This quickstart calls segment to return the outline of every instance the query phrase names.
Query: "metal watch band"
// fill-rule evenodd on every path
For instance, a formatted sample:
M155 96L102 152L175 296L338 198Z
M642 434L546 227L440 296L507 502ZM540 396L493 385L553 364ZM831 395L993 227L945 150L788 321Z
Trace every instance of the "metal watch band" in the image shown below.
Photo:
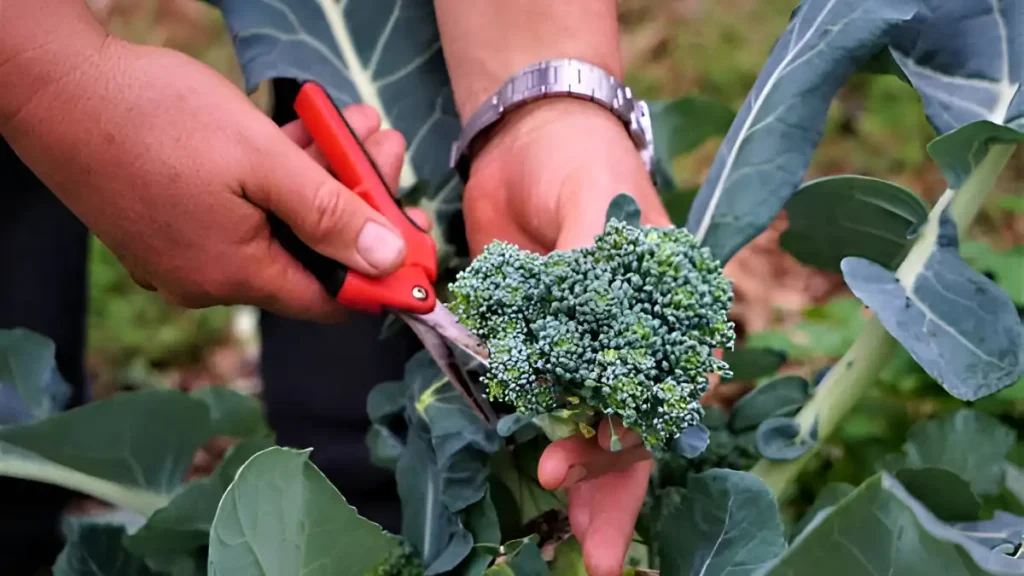
M507 112L533 101L554 96L568 96L591 101L606 108L622 121L637 148L648 171L652 171L654 154L654 141L649 109L646 102L634 98L630 89L601 68L579 59L555 59L532 64L514 75L469 118L458 140L452 145L450 166L457 169L464 182L468 179L470 160L470 148L475 138L483 131L495 123Z

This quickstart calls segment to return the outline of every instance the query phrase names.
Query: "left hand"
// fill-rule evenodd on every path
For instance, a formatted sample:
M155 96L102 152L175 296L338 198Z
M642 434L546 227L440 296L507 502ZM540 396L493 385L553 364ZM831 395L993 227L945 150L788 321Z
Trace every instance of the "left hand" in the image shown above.
M500 239L538 253L589 246L604 229L606 212L613 197L624 192L634 197L641 208L642 224L662 226L672 225L637 151L622 124L611 113L590 102L565 98L555 98L526 105L503 120L474 160L464 195L464 211L470 250L475 257L491 240ZM596 438L571 437L551 443L541 458L537 474L545 489L567 488L571 528L582 546L585 568L590 576L620 576L654 462L634 432L619 430L624 450L615 453L608 451L609 426L604 421Z

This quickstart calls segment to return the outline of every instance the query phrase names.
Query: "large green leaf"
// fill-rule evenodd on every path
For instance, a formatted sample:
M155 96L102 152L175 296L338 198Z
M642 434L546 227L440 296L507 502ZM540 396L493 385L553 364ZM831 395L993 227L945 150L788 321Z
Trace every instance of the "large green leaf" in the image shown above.
M999 124L1008 124L1024 115L1024 93L1017 90L1024 77L1024 13L1018 0L918 0L925 6L919 16L898 30L891 40L890 53L920 95L928 118L939 134L945 134L973 122L986 120ZM949 182L952 187L959 188L959 182Z
M1024 559L1015 559L990 550L976 542L962 532L939 520L887 473L882 473L871 478L829 511L818 516L771 566L758 573L771 576L801 576L805 574L817 574L826 566L830 576L859 576L875 574L941 574L945 576L1019 575L1024 573Z
M760 479L746 472L722 469L714 469L690 477L687 488L669 488L680 493L665 500L666 509L661 511L659 531L660 567L662 576L713 575L738 576L756 573L758 569L775 558L786 549L783 524L778 516L776 500Z
M404 189L429 180L428 191L417 203L435 218L434 233L442 260L448 255L449 220L461 213L461 183L448 166L451 145L459 136L460 126L442 51L432 2L428 0L235 0L209 0L222 11L235 45L250 93L260 82L275 78L316 81L324 87L339 107L358 102L369 104L381 113L383 127L398 129L407 139L407 157L400 176Z
M179 488L198 448L210 437L211 427L210 413L203 402L181 392L165 390L151 390L118 394L108 399L90 403L37 422L0 429L0 475L54 484L147 514L165 505L173 492Z
M993 282L966 264L959 256L956 225L946 210L940 214L933 248L916 272L905 274L906 282L879 265L861 258L845 258L842 264L844 278L851 289L876 315L888 332L894 336L922 367L953 396L962 400L975 400L1011 386L1024 374L1024 328L1009 297Z
M952 413L916 424L909 432L904 448L905 459L903 465L907 467L916 468L929 466L948 469L968 481L975 492L984 495L997 494L1003 482L1003 462L1016 441L1017 433L990 415L964 408Z
M441 472L442 488L445 504L454 513L480 500L486 491L489 455L498 451L503 444L495 429L486 426L455 386L445 380L439 386L430 388L428 392L420 396L420 413L429 427L433 449Z
M859 176L831 176L809 182L801 187L785 205L788 221L787 228L780 237L780 246L803 263L824 270L839 272L841 259L848 256L860 256L894 271L902 260L918 230L927 221L928 209L916 195L904 188L883 180Z
M0 330L0 426L24 423L44 418L63 408L70 396L71 389L58 372L55 359L55 345L52 340L38 333L19 328L10 330Z
M418 433L412 432L407 439L407 445L397 463L396 474L398 493L402 503L402 535L419 554L427 567L426 576L442 573L452 569L463 561L470 552L473 544L472 534L463 526L459 517L444 504L442 479L430 441Z
M164 507L156 511L148 518L143 526L125 539L125 546L134 553L150 562L165 565L201 555L202 550L209 543L210 531L219 502L240 468L254 455L274 446L269 439L248 439L232 447L212 475L189 483Z
M794 12L789 24L775 45L729 131L694 202L687 221L687 228L723 262L767 227L800 184L815 149L822 136L827 112L834 95L855 70L885 46L888 32L914 15L918 4L917 0L804 0Z
M448 381L429 353L425 350L418 353L407 363L405 377L409 392L410 410L416 428L427 431L440 474L442 493L446 507L453 512L457 512L482 498L487 488L488 458L502 446L501 437L479 417L456 387Z
M456 571L459 576L481 576L494 558L498 555L501 541L501 534L497 510L489 494L482 499L465 510L462 515L466 527L472 535L473 541L473 546L469 555L460 565Z
M209 543L209 574L216 575L317 576L360 576L383 560L401 542L359 514L309 460L309 451L273 447L258 453L244 464L220 501L213 523Z

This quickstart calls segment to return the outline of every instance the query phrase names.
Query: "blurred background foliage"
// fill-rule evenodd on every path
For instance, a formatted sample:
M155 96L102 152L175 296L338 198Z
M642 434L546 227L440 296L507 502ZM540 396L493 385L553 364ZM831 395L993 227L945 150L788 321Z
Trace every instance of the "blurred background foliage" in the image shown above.
M91 307L89 321L90 363L98 386L113 389L126 385L193 385L199 382L252 380L255 352L252 313L222 308L194 311L177 309L135 286L110 254L97 242L92 252ZM619 2L623 34L621 44L630 83L642 97L664 99L690 94L718 100L736 109L742 103L774 41L787 22L798 0L623 0ZM864 320L863 309L844 287L840 276L803 267L778 247L778 236L785 226L785 216L742 251L726 267L737 288L735 317L747 344L782 349L789 357L783 372L812 377L842 354L857 334ZM924 148L935 135L924 116L914 90L892 77L860 76L844 87L831 108L825 137L812 162L808 178L849 172L891 180L919 194L930 204L946 187ZM817 457L824 465L807 467L805 487L816 490L825 480L857 483L874 472L883 455L899 450L908 428L919 419L962 405L942 391L905 353L896 354L880 382L851 415L837 435ZM110 31L129 40L168 46L198 57L239 83L241 75L218 13L197 0L89 0ZM1002 284L1022 309L1024 298L1024 154L1015 155L961 251L968 260ZM975 405L1020 430L1024 421L1024 381ZM711 162L719 141L714 139L674 163L672 169L682 186L698 186ZM263 90L252 97L265 110L269 100ZM1023 443L1013 456L1016 464L1024 464ZM755 383L730 383L740 394Z

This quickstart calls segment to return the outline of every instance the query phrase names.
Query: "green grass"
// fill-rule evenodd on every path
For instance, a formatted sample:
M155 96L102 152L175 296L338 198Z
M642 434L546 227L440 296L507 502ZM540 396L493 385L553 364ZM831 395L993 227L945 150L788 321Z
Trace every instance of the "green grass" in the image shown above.
M91 359L101 367L115 372L130 366L139 366L150 369L192 364L200 360L206 348L223 340L230 326L231 310L225 306L199 310L187 310L168 304L157 294L143 289L136 284L117 260L100 242L92 239L90 248L88 334L88 345Z

